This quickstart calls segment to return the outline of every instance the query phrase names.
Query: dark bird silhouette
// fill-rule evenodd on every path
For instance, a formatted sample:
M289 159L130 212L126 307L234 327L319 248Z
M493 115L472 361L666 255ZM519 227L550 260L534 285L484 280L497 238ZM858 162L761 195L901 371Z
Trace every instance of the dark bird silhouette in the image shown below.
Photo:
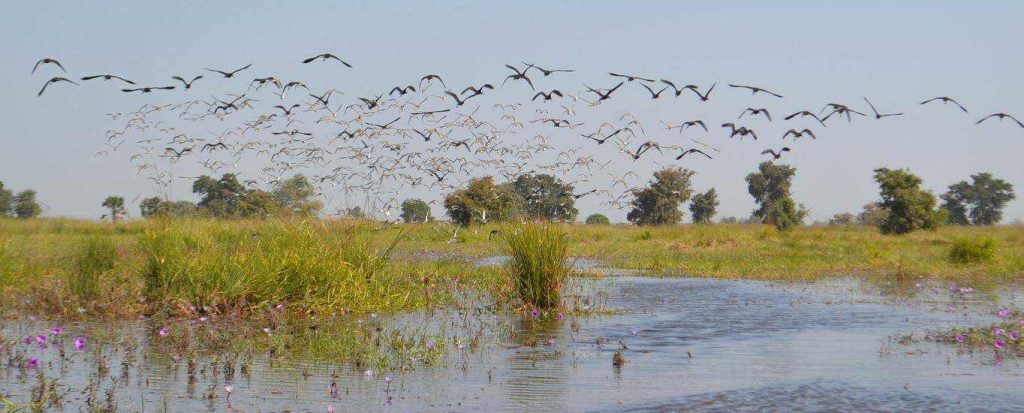
M135 82L132 81L119 76L108 74L98 75L86 76L81 78L82 81L87 81L99 78L101 78L106 81L109 81L113 79L116 79L135 86Z
M813 113L805 110L806 111L801 111L797 112L785 117L784 120L790 120L796 117L810 117L819 122L823 126L825 126L823 120Z
M412 92L416 92L415 86L409 85L405 87L401 87L397 86L392 89L389 93L389 96L392 95L396 92L398 92L400 96L406 95L407 93Z
M272 135L283 135L292 136L299 135L310 136L314 135L312 133L304 132L298 130L292 129L294 130L289 130L277 132L272 132Z
M656 92L651 88L645 84L640 83L642 87L643 86L651 95L651 100L658 99L663 92L668 89L670 88L667 86Z
M359 97L358 99L364 102L367 106L367 110L371 110L379 105L380 100L381 100L383 95L378 95L375 99L371 100L366 98Z
M204 152L208 150L212 152L214 149L219 148L225 150L229 148L222 142L212 144L208 143L203 145L200 152Z
M666 79L662 79L659 81L665 84L672 88L676 97L679 97L685 90L689 89L696 90L697 86L695 85L687 85L681 88L676 87L674 83Z
M993 117L997 118L1001 121L1008 118L1015 122L1019 126L1024 129L1024 123L1018 120L1014 117L1008 114L1000 112L1001 113L994 113L987 116L977 121L976 124L980 124L988 119L993 118Z
M592 190L577 194L570 194L570 195L574 200L578 200L587 195L589 195L597 192L599 190L595 189L592 189Z
M431 136L435 133L431 130L428 130L427 134L423 132L414 128L412 130L419 135L424 139L424 142L429 142L431 138Z
M674 159L679 160L680 160L687 155L693 153L697 153L701 154L705 156L709 159L713 159L713 157L706 153L700 150L695 148L691 148L691 149L684 150L684 151Z
M732 123L724 123L720 126L724 128L729 128L731 131L730 138L739 135L742 137L749 135L753 137L757 141L758 137L754 131L746 127L736 127L736 125Z
M483 94L485 89L489 89L493 90L494 86L490 84L484 84L479 87L469 86L462 90L461 94L465 94L468 92L474 92L470 97Z
M628 81L640 80L650 82L654 82L654 80L633 75L626 75L609 72L609 75L616 77L625 78L627 82Z
M528 68L522 71L510 65L506 64L505 66L516 73L510 75L505 78L502 84L503 86L508 79L517 80L523 80L527 82L530 86L532 90L536 90L531 80L526 76L526 72Z
M811 137L812 139L816 139L816 135L810 130L805 128L799 131L795 129L789 129L782 137L782 140L791 135L796 139L802 137L806 135Z
M175 86L166 86L156 87L148 86L146 87L121 89L122 92L128 93L137 92L146 93L150 93L155 90L171 90L175 89Z
M761 153L762 155L769 154L773 157L774 160L778 160L782 157L783 153L791 151L789 147L784 147L779 150L780 151L775 151L770 149L762 151Z
M752 94L765 93L774 96L778 98L782 98L783 96L779 94L775 93L759 87L754 86L742 85L728 84L728 86L735 88L742 88L751 90Z
M612 136L607 136L602 139L597 138L593 137L596 135L600 135L600 133L596 132L595 133L587 134L580 134L580 136L582 136L588 139L595 141L599 146L608 140L617 133L610 135Z
M683 123L682 126L688 128L696 125L702 127L708 133L708 129L705 124L702 120L694 120L692 121L688 121Z
M660 146L656 142L652 141L648 141L643 143L633 152L626 152L635 160L639 160L642 155L647 152L651 149L656 149L659 153L663 153Z
M598 99L597 102L599 102L610 99L612 93L622 86L626 82L621 82L613 88L604 90L604 92L590 87L585 84L584 85L589 91L594 93L598 95Z
M312 94L308 94L315 99L326 107L329 105L329 100L335 89L330 89L326 91L320 96Z
M709 100L710 95L717 84L717 82L715 82L708 90L705 94L701 94L697 88L696 87L690 88L700 99L703 103Z
M830 103L822 110L826 110L831 107L833 111L820 120L822 120L822 122L826 121L833 115L846 115L848 121L851 121L851 113L856 114L862 116L867 116L867 115L858 111L852 109L847 106L840 104Z
M281 109L281 110L286 116L291 115L291 111L296 108L301 106L298 104L294 104L289 107L285 107L281 105L277 105L273 107L276 108Z
M186 90L190 89L193 83L198 80L203 78L203 76L199 75L200 76L195 76L195 77L188 81L187 81L183 78L179 76L172 76L172 79L180 81L184 86Z
M876 119L881 119L885 117L894 116L900 116L904 114L902 113L884 113L886 114L879 113L872 103L865 97L863 97L863 98L867 104L868 103L874 114Z
M193 149L190 147L183 148L180 150L176 150L170 147L166 147L165 150L165 154L173 154L175 159L176 158L180 158L185 154L192 152Z
M68 72L66 70L60 62L54 59L50 58L44 58L38 61L37 61L32 70L33 75L40 65L45 64L53 64L60 68L64 74Z
M530 63L521 62L528 67L524 71L531 69L535 69L543 73L544 76L548 76L554 73L562 72L567 73L575 72L575 69L545 69Z
M63 77L54 77L47 81L43 86L39 92L38 91L37 97L42 95L50 84L61 82L66 82L71 83L77 86L79 84L73 81Z
M235 70L226 72L224 71L214 69L206 68L204 69L209 71L214 72L221 74L225 78L232 78L236 74L252 66L252 63L245 66Z
M256 83L258 89L260 87L267 83L271 83L275 85L279 88L283 88L280 80L272 76L268 76L270 77L258 78L254 79L250 84L250 88ZM301 83L299 82L291 82L294 83Z
M330 53L323 53L318 55L308 58L302 61L303 64L307 64L312 62L318 59L325 61L331 59L337 60L339 62L352 69L352 65L344 61L335 55Z
M466 99L461 99L458 95L451 91L446 91L445 94L451 96L456 102L456 107L464 105L467 101L473 97L478 96L478 94L470 95L471 96L464 98Z
M435 74L429 74L425 76L423 76L420 80L419 86L422 90L423 86L423 82L425 81L432 80L436 80L440 83L441 83L443 87L447 88L446 84L445 84L440 76Z
M738 119L741 119L745 115L749 113L754 116L763 114L770 122L772 119L770 113L767 108L762 108L758 109L754 108L747 108L739 115Z
M539 97L543 97L546 102L552 100L552 96L564 97L563 95L559 90L555 89L550 92L546 93L542 91L534 95L531 101L535 101Z
M967 109L954 99L949 97L942 96L929 99L921 102L920 105L924 105L933 101L939 100L945 104L952 103L955 105L965 113L969 113Z
M393 120L385 124L378 124L367 122L368 125L374 126L380 128L381 130L388 129L388 127L395 123L401 119L401 117L398 117Z

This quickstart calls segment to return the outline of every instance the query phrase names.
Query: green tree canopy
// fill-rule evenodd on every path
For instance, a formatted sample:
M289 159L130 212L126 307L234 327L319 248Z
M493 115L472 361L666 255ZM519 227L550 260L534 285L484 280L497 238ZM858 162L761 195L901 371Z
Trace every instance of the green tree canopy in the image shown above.
M24 190L15 195L13 199L13 209L16 216L23 219L32 218L41 214L42 210L41 206L36 199L37 192L33 190Z
M316 193L316 189L303 174L298 174L290 178L278 182L272 192L273 197L280 205L282 211L286 214L292 214L302 216L312 216L318 214L323 206L322 202L313 198Z
M829 225L834 226L849 226L854 225L856 221L856 217L854 214L847 212L836 213L829 221Z
M902 234L921 229L934 229L939 226L941 214L935 210L936 198L931 192L921 189L922 179L904 169L877 168L874 177L879 184L881 197L880 206L886 210L887 214L880 226L881 232L887 234Z
M759 206L751 215L760 219L762 223L771 224L783 231L788 230L802 222L807 213L806 209L798 205L791 197L792 179L795 175L797 169L787 165L778 165L771 162L764 162L759 165L759 171L747 175L748 191Z
M427 222L431 220L431 211L429 205L424 201L420 199L406 199L401 205L401 217L403 221L407 223L418 222Z
M574 187L551 175L545 174L522 174L512 184L513 190L523 201L523 206L530 219L536 220L559 221L565 222L574 220L578 212L574 205L573 191Z
M627 215L627 220L637 225L653 225L676 224L682 219L683 213L678 207L692 196L691 179L695 172L677 167L663 169L654 173L654 178L647 188L631 190L634 198L631 202L633 208Z
M696 223L706 224L711 223L714 216L717 212L717 208L719 205L716 189L712 188L704 193L699 193L694 195L689 208L693 217L693 222Z
M124 198L119 196L109 196L103 201L102 206L110 210L110 215L112 222L116 222L119 218L125 214L126 212L124 204Z
M445 198L444 205L451 220L458 225L467 225L475 223L496 222L506 221L514 217L521 216L523 201L514 191L510 183L495 185L493 177L487 176L471 180L466 187L455 191Z
M584 224L591 225L609 225L610 221L608 217L602 214L592 214L587 217Z
M961 181L950 186L949 191L941 196L944 202L942 209L947 213L947 222L956 225L992 225L998 223L1002 218L1003 210L1008 202L1016 198L1012 184L998 178L993 177L991 173L983 172L971 176L971 182Z
M4 183L0 180L0 217L5 217L9 216L13 214L13 200L14 196L11 190L5 188Z
M151 197L143 200L140 204L140 212L141 216L148 218L160 216L165 217L181 218L191 216L196 213L196 207L195 203L188 201L165 201L158 197Z
M864 205L861 212L857 215L856 219L858 225L880 227L889 213L877 202L873 202Z

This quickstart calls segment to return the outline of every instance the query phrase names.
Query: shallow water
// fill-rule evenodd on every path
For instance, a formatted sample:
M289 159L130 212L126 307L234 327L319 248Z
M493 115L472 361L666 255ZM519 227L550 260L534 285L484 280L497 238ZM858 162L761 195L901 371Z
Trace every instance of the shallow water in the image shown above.
M479 349L462 357L455 351L444 366L422 367L406 372L377 372L372 378L350 366L255 358L247 373L237 373L229 379L219 371L201 371L195 385L188 385L183 366L148 342L150 329L141 321L129 326L143 343L140 351L145 359L122 380L117 358L110 360L112 385L101 385L97 397L105 398L104 390L115 387L112 399L121 411L222 411L229 407L242 411L325 411L329 404L341 411L852 411L1011 411L1024 409L1024 370L1017 359L998 359L990 351L964 352L953 346L923 342L906 345L889 340L895 334L923 335L926 330L992 322L993 299L1003 305L1020 300L1016 289L1003 289L1002 296L952 293L941 286L909 288L913 294L883 294L884 289L855 280L836 280L813 284L776 284L748 281L611 277L581 281L623 311L610 315L537 322L505 319L521 333L511 336L491 332ZM48 363L45 357L41 368L67 388L63 411L78 411L86 396L79 392L87 385L91 363L78 363ZM16 368L6 358L0 371L0 390L23 403L36 382L33 370ZM50 329L45 324L6 323L3 333L8 338ZM615 369L610 360L622 342L626 364ZM339 397L332 397L327 390L333 372L339 372ZM67 335L88 335L89 326L71 327ZM388 392L381 378L386 374L395 378ZM229 401L222 387L229 382L235 389ZM403 315L403 322L422 322L418 315ZM959 306L956 314L946 309L951 303Z

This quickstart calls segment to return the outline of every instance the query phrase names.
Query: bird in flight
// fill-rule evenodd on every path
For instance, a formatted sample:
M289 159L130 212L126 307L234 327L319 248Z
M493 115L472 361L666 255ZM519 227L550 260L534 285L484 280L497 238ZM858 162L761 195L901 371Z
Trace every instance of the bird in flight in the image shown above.
M331 59L337 60L339 62L352 69L352 65L344 61L335 55L330 53L323 53L306 59L302 61L303 64L307 64L312 62L318 59L325 61Z
M137 92L146 93L150 93L154 90L171 90L175 89L175 86L171 86L153 87L145 87L125 89L121 89L122 92L128 93Z
M252 63L245 66L236 70L227 72L219 70L207 68L204 69L209 71L219 73L225 78L232 78L236 74L252 66Z
M641 87L642 85L651 95L651 100L658 99L663 92L668 89L670 88L667 86L663 88L657 92L653 91L653 89L646 85L641 83Z
M761 109L753 108L747 108L739 115L738 119L741 119L745 115L749 113L754 116L763 114L770 122L772 119L770 113L767 108L759 108Z
M785 117L784 120L790 120L796 117L810 117L819 122L823 126L825 126L823 120L813 113L805 110L806 111L801 111L797 112Z
M680 160L687 155L693 153L698 153L703 155L710 159L714 159L710 155L700 150L695 148L691 148L691 149L684 150L684 151L674 159L679 160Z
M779 150L780 151L775 151L770 149L762 151L761 154L764 155L770 154L773 158L774 160L778 160L782 157L783 153L791 151L789 147L784 147Z
M576 71L573 69L545 69L535 65L531 63L521 62L528 67L526 70L535 69L543 73L545 77L558 72L570 73Z
M542 91L534 95L531 101L535 101L539 97L543 97L544 101L548 101L552 100L552 96L564 97L562 93L556 89L555 89L550 92L546 93Z
M879 113L872 103L866 97L862 97L865 101L870 107L875 115L876 120L877 119L881 119L885 117L894 116L900 116L904 114L902 113Z
M735 88L742 88L751 90L752 94L765 93L774 96L778 98L782 98L783 96L779 94L770 91L759 87L754 86L742 85L728 84L728 86Z
M447 87L440 76L435 74L429 74L425 76L423 76L420 80L420 81L419 85L422 90L423 86L423 82L427 81L431 81L435 80L442 84L443 87L447 88Z
M479 87L469 86L462 90L461 94L465 94L468 92L473 92L473 95L469 97L483 94L485 89L489 89L493 90L494 89L493 85L489 84L484 84Z
M197 76L195 76L195 77L188 81L187 81L183 78L179 76L172 76L172 79L180 81L184 86L186 90L190 89L193 83L204 77L201 75Z
M71 83L77 86L79 84L73 81L63 77L54 77L46 82L36 96L38 97L42 95L50 84L61 82L66 82Z
M784 139L791 135L796 139L805 136L809 136L813 139L817 139L815 135L811 130L805 128L799 131L795 129L789 129L781 138Z
M713 90L717 84L717 82L715 82L708 90L705 94L701 94L697 89L695 85L693 88L688 88L691 90L699 97L702 102L705 102L709 100L709 97Z
M296 108L301 106L298 104L294 104L287 108L281 105L277 105L273 108L277 108L282 110L286 116L291 115L291 111Z
M1001 121L1007 118L1011 119L1013 121L1018 125L1024 129L1024 123L1018 120L1014 117L1008 114L1000 112L1001 113L994 113L987 116L977 121L976 124L980 124L988 119L993 118L997 118Z
M957 101L955 99L945 96L941 96L930 99L921 102L920 105L924 105L933 101L940 101L945 104L952 103L955 105L965 113L968 113L968 110Z
M415 86L409 85L405 87L401 87L397 86L392 89L389 93L389 96L392 95L396 92L398 92L400 96L406 95L407 93L412 92L416 92Z
M116 79L133 85L136 83L132 81L119 76L108 74L98 75L86 76L81 78L82 81L87 81L99 78L101 78L106 81L111 81L109 80Z
M609 72L609 75L616 77L625 78L627 82L628 81L640 80L650 82L654 82L654 80L633 75L626 75Z
M526 76L526 72L529 70L528 68L522 71L510 65L506 64L505 66L510 69L516 73L510 75L506 77L502 84L504 85L509 79L516 80L525 80L530 86L532 90L536 90L531 80Z
M40 65L45 64L53 64L59 67L63 72L63 73L67 73L66 69L63 66L60 62L54 59L50 58L44 58L38 61L37 61L33 68L32 73L33 75Z
M585 85L589 91L594 93L598 95L598 99L597 102L599 102L610 99L612 93L623 85L626 82L621 82L611 89L607 89L603 92Z
M660 145L653 141L648 141L643 143L633 152L626 152L635 160L639 160L641 156L652 148L658 150L659 153L662 153Z

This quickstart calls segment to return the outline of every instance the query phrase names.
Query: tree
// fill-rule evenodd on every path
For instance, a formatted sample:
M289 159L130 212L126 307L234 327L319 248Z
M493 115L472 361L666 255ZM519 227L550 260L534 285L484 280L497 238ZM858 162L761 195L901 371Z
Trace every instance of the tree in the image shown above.
M266 217L280 214L284 207L278 197L266 191L255 189L246 189L238 180L236 174L224 174L218 181L205 175L199 177L193 184L193 193L198 194L201 199L196 209L205 215L221 218L254 217ZM301 196L301 193L292 193L293 188L284 191L290 196ZM305 210L316 205L300 205L292 204L292 207L305 208ZM292 198L292 201L303 202L300 198Z
M627 220L637 225L660 225L677 223L683 218L683 213L678 207L692 196L691 179L695 172L684 168L675 167L666 168L654 173L654 178L647 188L631 190L634 198L631 202L633 208L627 215Z
M506 221L514 217L522 215L523 200L514 191L510 183L495 185L493 177L487 176L471 180L466 187L455 191L445 198L444 205L451 220L458 225L467 225L476 223L497 222Z
M153 197L146 198L141 201L139 206L140 210L140 215L145 218L154 217L161 214L161 207L164 201L160 198L155 196Z
M418 222L427 222L431 220L431 211L429 205L424 201L420 199L406 199L401 205L401 217L403 221L407 223Z
M716 190L713 187L706 192L694 195L689 208L693 217L693 223L707 224L711 223L719 205Z
M344 217L352 219L363 219L366 217L363 211L360 206L356 206L351 208L346 208L344 212Z
M592 214L585 219L585 224L590 225L609 225L610 221L608 217L602 214Z
M193 215L196 211L196 206L193 202L187 201L165 201L157 197L151 197L143 200L140 204L140 212L141 216L148 218L160 216L167 217L180 218Z
M16 216L23 219L32 218L38 216L42 210L40 205L36 199L37 192L33 190L26 190L18 193L13 199L13 209Z
M878 202L873 202L864 205L861 212L857 215L857 225L880 227L882 223L887 217L888 213Z
M316 193L316 189L303 174L298 174L290 178L278 182L272 192L273 197L280 205L283 212L301 216L312 216L318 214L324 205L319 200L311 199Z
M123 216L126 212L124 205L124 198L117 196L109 196L103 201L102 206L109 209L112 222L116 223L120 216Z
M1011 184L1001 179L993 177L991 173L984 172L970 176L973 182L961 181L950 186L949 191L941 196L944 201L942 208L947 214L947 222L954 225L965 225L969 223L975 225L992 225L998 223L1002 218L1002 212L1008 202L1016 198Z
M13 212L13 195L12 191L4 187L4 183L0 180L0 218L10 216Z
M546 174L522 174L512 184L513 191L523 200L523 206L529 218L537 220L558 221L564 222L574 220L578 212L574 205L573 191L574 187L563 182L554 176Z
M845 212L841 212L835 214L831 220L829 221L828 225L833 226L849 226L855 223L856 218L853 213Z
M748 191L754 198L759 207L751 215L760 219L762 223L775 225L778 230L785 231L801 223L807 214L807 210L802 205L798 206L791 196L792 179L797 169L787 165L777 165L772 162L764 162L759 165L759 172L749 174L746 178L748 185Z
M935 210L936 198L932 193L921 189L922 179L904 169L877 168L875 172L874 179L879 183L881 197L880 206L888 212L880 227L881 232L885 234L903 234L922 229L934 229L938 227L942 216L939 212Z

